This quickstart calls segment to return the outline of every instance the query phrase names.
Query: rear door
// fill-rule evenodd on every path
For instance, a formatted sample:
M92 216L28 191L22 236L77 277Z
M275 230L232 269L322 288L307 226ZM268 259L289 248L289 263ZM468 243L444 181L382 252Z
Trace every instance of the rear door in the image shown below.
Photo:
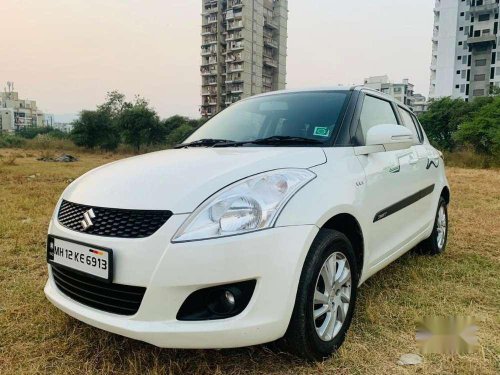
M375 267L398 250L414 236L417 229L415 221L418 215L409 206L420 188L417 182L418 177L413 164L417 157L413 148L402 150L381 152L358 156L366 174L366 185L362 204L369 221L370 230L366 234L365 238L369 251L367 255L368 267ZM390 101L374 94L365 94L359 116L359 122L356 134L357 143L361 146L365 145L366 134L371 127L383 124L393 124L402 126L396 106Z
M418 229L423 232L429 223L429 218L434 219L434 204L432 199L435 186L437 168L433 167L428 148L424 144L424 139L423 134L416 118L413 114L404 108L400 106L398 108L403 124L413 132L416 143L412 146L414 158L410 161L412 172L416 177L415 184L419 191L424 191L429 193L421 198L418 202L415 202L413 209L417 215L415 220L418 225Z

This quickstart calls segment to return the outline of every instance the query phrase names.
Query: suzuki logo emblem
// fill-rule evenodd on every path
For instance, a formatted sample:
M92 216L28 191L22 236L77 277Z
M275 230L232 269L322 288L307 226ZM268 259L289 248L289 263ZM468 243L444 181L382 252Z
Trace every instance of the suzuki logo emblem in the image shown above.
M93 209L90 209L84 213L83 216L84 218L80 223L84 232L86 230L89 228L94 225L92 221L92 219L96 217L94 212Z

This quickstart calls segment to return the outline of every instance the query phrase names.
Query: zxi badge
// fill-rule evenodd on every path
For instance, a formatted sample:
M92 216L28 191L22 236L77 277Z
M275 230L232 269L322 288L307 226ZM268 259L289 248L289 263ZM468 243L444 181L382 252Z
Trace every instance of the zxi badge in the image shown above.
M83 214L84 219L81 221L80 222L81 225L83 230L84 231L93 226L94 225L92 221L92 219L96 217L95 213L94 213L93 209L90 209Z

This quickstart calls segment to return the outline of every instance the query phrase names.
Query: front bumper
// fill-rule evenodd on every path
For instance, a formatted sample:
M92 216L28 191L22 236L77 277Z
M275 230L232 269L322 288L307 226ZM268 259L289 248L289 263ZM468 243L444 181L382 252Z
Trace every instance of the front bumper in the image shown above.
M293 309L299 279L305 257L318 231L317 227L312 225L281 227L233 237L185 243L171 244L170 239L188 215L175 215L153 236L141 239L125 239L98 237L68 230L53 220L49 229L49 234L113 249L115 268L114 283L146 287L146 292L138 312L132 316L123 316L105 312L78 303L59 291L55 284L49 267L49 279L45 287L45 295L58 308L77 319L101 329L163 347L174 348L222 348L248 346L272 341L283 336L288 326ZM186 298L196 290L216 285L242 281L256 278L257 284L250 303L242 313L232 318L220 320L188 322L176 320L177 312Z

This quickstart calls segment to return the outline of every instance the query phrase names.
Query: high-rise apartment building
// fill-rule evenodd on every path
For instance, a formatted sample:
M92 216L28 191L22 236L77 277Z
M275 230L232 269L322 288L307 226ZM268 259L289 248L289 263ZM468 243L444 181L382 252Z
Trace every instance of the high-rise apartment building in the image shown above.
M431 67L430 98L436 98L449 96L455 98L471 99L489 94L491 86L495 85L500 86L500 62L499 5L499 0L436 0L434 12L435 16Z
M285 88L286 66L288 0L202 0L202 36L201 57L202 94L201 114L207 117L211 116L235 102L241 99L257 94Z

